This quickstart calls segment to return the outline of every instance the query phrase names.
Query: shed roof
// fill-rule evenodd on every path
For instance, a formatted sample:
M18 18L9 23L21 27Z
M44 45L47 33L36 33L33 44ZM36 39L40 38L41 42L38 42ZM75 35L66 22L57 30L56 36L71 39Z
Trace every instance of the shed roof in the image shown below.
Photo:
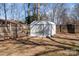
M54 22L48 21L34 21L30 24L32 25L33 24L56 24Z

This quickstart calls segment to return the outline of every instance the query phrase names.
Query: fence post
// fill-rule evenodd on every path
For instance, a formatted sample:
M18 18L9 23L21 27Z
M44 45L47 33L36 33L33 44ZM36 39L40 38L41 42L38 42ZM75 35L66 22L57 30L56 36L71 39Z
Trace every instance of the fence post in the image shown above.
M61 24L60 26L60 33L61 31Z
M17 38L17 24L15 24L15 28L14 33L15 31L14 36L15 41Z

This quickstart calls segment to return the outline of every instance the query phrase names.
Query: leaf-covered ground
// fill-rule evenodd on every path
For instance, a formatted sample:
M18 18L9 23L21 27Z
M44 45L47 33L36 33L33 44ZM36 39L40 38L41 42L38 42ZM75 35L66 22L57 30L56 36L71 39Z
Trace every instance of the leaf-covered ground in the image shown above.
M38 56L43 56L41 55L50 56L63 56L63 55L67 56L71 55L69 56L75 55L79 55L79 34L63 34L59 33L61 34L57 34L53 37L42 38L38 37L23 37L16 40L12 39L8 40L0 41L0 55L4 55L17 56L31 56L29 55Z

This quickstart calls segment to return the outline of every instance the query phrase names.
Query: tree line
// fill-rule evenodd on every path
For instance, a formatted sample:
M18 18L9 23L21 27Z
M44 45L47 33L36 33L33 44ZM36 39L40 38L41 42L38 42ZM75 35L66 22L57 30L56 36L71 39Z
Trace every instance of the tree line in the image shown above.
M5 20L5 24L6 24L8 19L13 20L15 20L23 22L29 24L33 21L36 20L45 20L43 19L48 20L49 20L56 23L57 24L61 24L72 23L76 23L77 20L78 22L79 16L79 4L75 4L74 2L74 4L62 3L18 3L20 4L16 3L0 3L0 18L4 18Z

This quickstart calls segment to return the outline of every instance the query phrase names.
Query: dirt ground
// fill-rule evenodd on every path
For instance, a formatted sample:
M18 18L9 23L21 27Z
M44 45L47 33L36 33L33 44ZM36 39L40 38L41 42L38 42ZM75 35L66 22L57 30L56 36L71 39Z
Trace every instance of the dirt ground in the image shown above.
M57 34L53 37L48 37L44 38L38 37L23 37L16 40L12 39L8 40L0 41L0 55L3 56L75 56L79 55L79 34L63 34L59 33L61 34Z

